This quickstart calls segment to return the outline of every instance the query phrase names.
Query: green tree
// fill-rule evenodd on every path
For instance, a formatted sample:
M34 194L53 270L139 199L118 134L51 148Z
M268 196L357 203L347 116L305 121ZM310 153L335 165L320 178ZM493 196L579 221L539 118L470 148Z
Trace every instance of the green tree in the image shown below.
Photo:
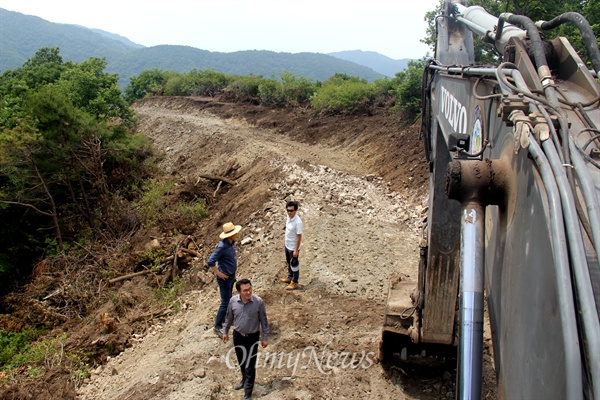
M112 195L107 180L108 172L145 154L145 143L127 132L134 121L133 114L123 99L116 83L118 76L103 72L106 63L104 59L92 58L79 64L69 62L63 63L57 49L41 49L20 68L4 73L0 78L0 101L3 105L0 115L0 217L4 222L0 227L0 241L10 244L0 254L0 272L8 273L13 264L1 260L11 259L32 248L28 244L43 243L46 238L45 227L49 224L53 230L52 240L61 251L64 246L63 225L74 225L92 230L111 227L105 222ZM26 238L20 246L11 239L16 236Z
M152 69L141 72L138 76L130 78L130 82L125 91L125 100L130 104L149 95L159 95L163 94L165 85L168 80L169 74L158 69Z
M407 70L396 73L395 78L391 80L394 88L390 91L396 95L396 107L403 113L411 119L416 117L421 112L421 97L422 99L421 86L422 78L426 62L423 58L422 60L409 62Z
M63 67L63 61L58 48L42 48L30 59L25 62L21 70L17 70L17 74L25 82L27 87L33 89L56 81L61 75Z
M93 57L78 64L65 63L61 75L56 84L62 92L67 93L74 107L78 108L103 121L107 121L115 118L124 121L131 121L133 116L132 111L121 95L121 91L118 85L118 75L103 72L107 64L106 59Z

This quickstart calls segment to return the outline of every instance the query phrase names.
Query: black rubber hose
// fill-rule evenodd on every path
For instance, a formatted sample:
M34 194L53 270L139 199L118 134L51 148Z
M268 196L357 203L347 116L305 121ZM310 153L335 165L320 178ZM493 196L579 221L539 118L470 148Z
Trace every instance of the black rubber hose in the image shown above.
M574 12L566 12L549 21L545 21L538 25L542 29L546 30L554 28L566 22L570 22L577 26L581 34L593 67L597 74L600 72L600 52L595 35L588 21L581 14Z
M537 69L539 72L540 67L548 67L548 66L544 50L542 40L537 27L533 21L529 18L521 15L517 15L509 13L504 13L499 17L510 23L523 27L527 32L527 34L532 43L533 49L533 54Z

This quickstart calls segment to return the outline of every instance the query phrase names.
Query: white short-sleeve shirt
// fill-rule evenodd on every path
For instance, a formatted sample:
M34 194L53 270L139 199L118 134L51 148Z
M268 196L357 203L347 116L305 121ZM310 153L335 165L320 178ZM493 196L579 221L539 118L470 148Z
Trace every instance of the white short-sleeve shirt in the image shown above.
M297 213L292 219L287 216L285 235L285 246L287 249L292 251L295 250L297 241L298 239L298 235L303 233L303 223L301 219Z

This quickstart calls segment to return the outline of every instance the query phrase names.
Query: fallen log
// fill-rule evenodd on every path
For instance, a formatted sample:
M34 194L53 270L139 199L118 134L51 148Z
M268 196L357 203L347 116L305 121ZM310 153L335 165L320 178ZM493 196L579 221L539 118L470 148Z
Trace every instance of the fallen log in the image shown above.
M151 270L144 270L146 271L142 271L125 275L109 280L109 284L111 284L119 282L136 276L143 275L144 275L151 272Z
M196 257L200 257L200 253L194 250L182 247L178 249L180 250L187 253L192 255Z
M214 181L221 181L233 186L236 184L235 181L229 179L222 176L213 175L205 174L200 174L199 177Z

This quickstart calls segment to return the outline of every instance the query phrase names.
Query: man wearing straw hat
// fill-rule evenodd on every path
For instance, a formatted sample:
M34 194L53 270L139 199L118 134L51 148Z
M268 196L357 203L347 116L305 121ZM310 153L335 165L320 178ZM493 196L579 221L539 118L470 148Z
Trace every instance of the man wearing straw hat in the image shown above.
M225 318L229 302L232 296L233 286L236 280L235 276L237 268L237 262L235 246L237 235L241 229L241 225L235 225L230 222L223 224L223 231L220 235L220 241L207 261L208 267L212 268L219 286L221 301L217 314L213 330L217 336L222 337L222 328Z

